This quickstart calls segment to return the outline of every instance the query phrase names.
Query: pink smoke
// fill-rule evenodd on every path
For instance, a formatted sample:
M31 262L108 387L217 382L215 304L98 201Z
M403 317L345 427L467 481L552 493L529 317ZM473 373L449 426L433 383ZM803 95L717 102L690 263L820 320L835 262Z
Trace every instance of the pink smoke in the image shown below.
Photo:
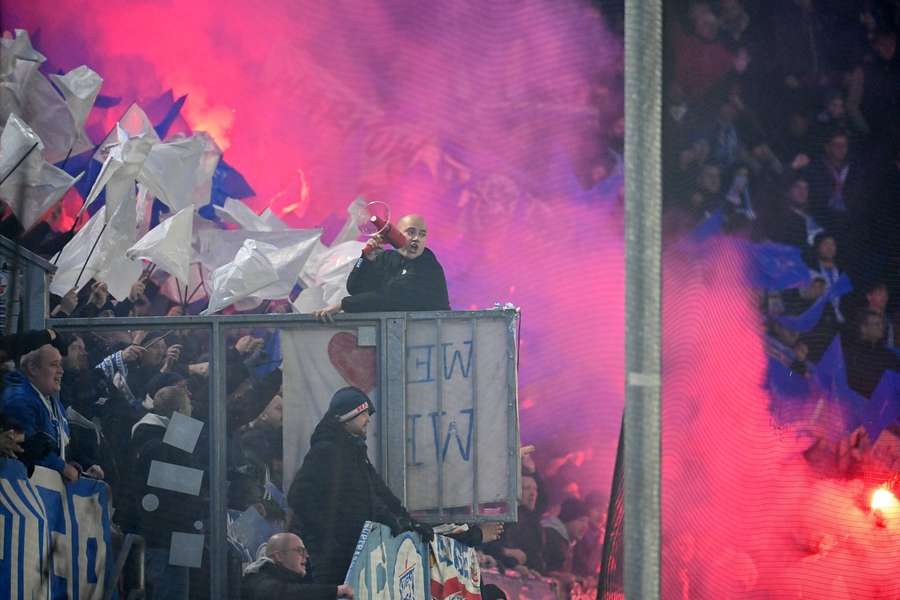
M358 193L390 202L395 214L416 211L430 219L431 244L447 271L453 306L462 310L511 301L523 309L521 372L522 438L538 446L538 462L571 454L567 477L581 483L581 491L609 486L623 402L624 295L621 221L615 210L621 189L613 184L588 197L591 180L616 170L606 144L620 145L621 89L622 42L607 31L601 15L585 0L420 3L407 0L300 2L286 0L258 3L213 0L142 2L88 0L76 3L34 0L23 3L3 2L5 28L21 27L40 34L35 43L55 67L67 70L86 63L106 78L102 94L123 97L120 106L95 111L90 130L97 137L109 129L132 100L147 103L171 87L175 97L189 94L183 113L188 128L210 132L224 151L226 160L245 175L258 194L249 203L259 210L269 205L293 226L331 225L343 219L345 208ZM308 202L301 198L301 171L308 184Z
M883 519L869 508L873 484L862 479L830 478L804 458L804 452L825 428L808 419L789 427L775 427L768 412L768 397L762 388L766 363L760 335L760 318L742 277L742 259L724 242L703 249L703 256L669 253L664 269L663 462L663 598L895 598L900 591L895 572L900 556L900 517L894 512Z

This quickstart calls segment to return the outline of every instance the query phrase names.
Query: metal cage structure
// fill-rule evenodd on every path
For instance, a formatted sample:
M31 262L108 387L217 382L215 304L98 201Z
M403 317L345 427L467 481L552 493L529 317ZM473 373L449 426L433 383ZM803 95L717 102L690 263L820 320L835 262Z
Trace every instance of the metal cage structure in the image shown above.
M388 485L420 519L433 522L515 521L520 470L517 371L518 310L488 310L409 313L375 313L336 316L334 323L322 324L309 315L276 314L239 316L94 318L48 319L46 325L62 333L160 329L188 331L193 336L208 336L210 352L208 370L210 398L208 415L210 528L208 534L211 597L227 597L227 544L226 540L228 408L221 399L226 397L226 338L234 328L269 328L302 339L312 333L352 331L363 346L375 346L378 387L373 399L379 407L374 418L378 431L376 464ZM413 460L416 419L411 410L433 427L436 453L419 452L418 460ZM461 410L468 418L465 435L456 434L457 458L453 463L452 430L458 426L450 420L461 403L466 405ZM436 488L437 494L422 493L430 487Z

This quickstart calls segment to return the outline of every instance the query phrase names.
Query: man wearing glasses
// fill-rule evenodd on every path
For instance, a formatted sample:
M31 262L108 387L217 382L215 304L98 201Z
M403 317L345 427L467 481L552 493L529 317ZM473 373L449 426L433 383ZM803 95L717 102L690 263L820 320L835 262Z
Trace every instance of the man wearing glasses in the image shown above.
M241 595L244 600L280 599L315 600L331 600L337 598L354 598L352 587L345 585L313 584L304 582L309 554L302 541L297 535L290 533L278 533L269 538L265 548L265 556L247 566L242 583Z
M397 223L397 229L405 235L408 243L395 251L384 251L382 239L378 236L371 239L350 274L347 283L347 289L350 294L339 303L316 312L316 317L321 321L332 321L332 315L342 311L350 313L371 312L450 310L450 306L444 272L433 252L426 247L428 231L423 216L412 214L402 217Z

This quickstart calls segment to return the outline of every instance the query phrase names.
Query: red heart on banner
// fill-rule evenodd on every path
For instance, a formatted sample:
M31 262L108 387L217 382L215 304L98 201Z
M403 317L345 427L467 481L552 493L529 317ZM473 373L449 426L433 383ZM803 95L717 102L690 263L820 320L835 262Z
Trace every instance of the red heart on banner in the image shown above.
M376 381L376 351L374 347L359 347L356 334L344 331L336 333L329 342L328 347L329 359L335 368L349 385L353 385L368 394L374 389Z

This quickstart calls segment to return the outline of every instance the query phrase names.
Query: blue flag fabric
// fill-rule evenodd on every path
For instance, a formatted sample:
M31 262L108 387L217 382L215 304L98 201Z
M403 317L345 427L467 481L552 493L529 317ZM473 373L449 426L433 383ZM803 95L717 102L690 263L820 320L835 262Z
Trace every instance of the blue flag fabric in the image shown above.
M791 330L800 333L804 333L813 329L819 321L826 306L834 299L844 295L853 290L853 286L846 274L842 274L838 279L813 305L800 315L794 316L780 315L777 319L778 323Z
M164 139L172 125L177 118L181 110L187 99L187 95L183 95L176 100L168 109L164 117L153 127L160 139Z
M121 102L122 98L117 96L102 95L102 94L95 99L94 106L100 108L110 108L117 105Z
M262 350L263 361L254 367L253 372L256 378L260 378L264 377L281 366L282 360L280 337L280 332L276 329L271 335L267 335L265 331L255 332L266 340Z
M773 357L768 357L768 363L766 385L770 398L769 410L776 422L783 423L792 422L794 414L799 414L808 401L811 395L811 388L809 380L801 374L793 371L787 366Z
M897 422L900 417L900 374L894 371L888 370L884 374L869 400L865 402L861 416L861 420L866 429L870 439L874 441L887 426Z
M772 290L781 290L805 286L810 282L811 278L809 268L805 262L800 249L793 246L771 242L750 244L751 271L749 274L751 283L754 287Z
M208 220L218 221L213 206L223 206L227 198L241 199L256 195L241 173L226 163L221 156L212 178L212 189L210 203L200 208L197 213Z
M702 243L721 233L722 227L724 223L724 213L721 209L717 209L707 218L693 229L689 235L690 240L697 243Z

